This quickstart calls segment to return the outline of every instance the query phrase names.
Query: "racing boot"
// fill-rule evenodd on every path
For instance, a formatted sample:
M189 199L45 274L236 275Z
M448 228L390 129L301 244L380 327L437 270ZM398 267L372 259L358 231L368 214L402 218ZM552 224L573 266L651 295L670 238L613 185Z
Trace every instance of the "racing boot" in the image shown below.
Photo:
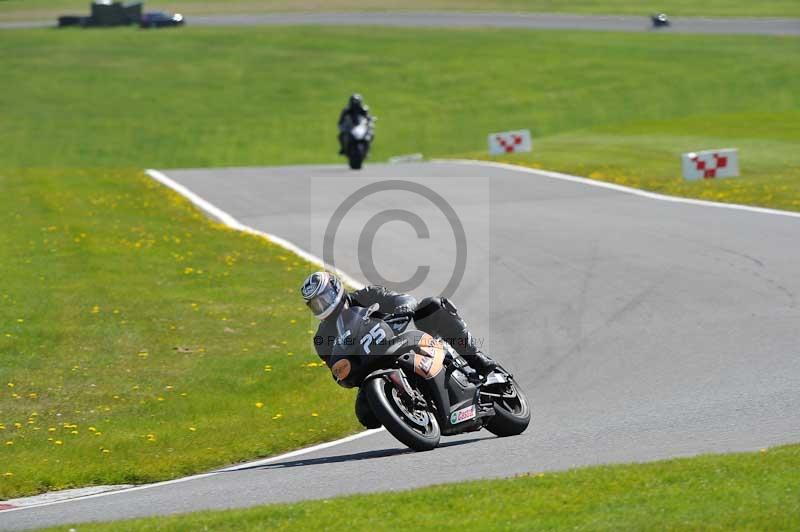
M481 351L477 350L473 355L463 355L463 357L471 367L473 367L481 376L486 377L497 368L497 363L490 357Z

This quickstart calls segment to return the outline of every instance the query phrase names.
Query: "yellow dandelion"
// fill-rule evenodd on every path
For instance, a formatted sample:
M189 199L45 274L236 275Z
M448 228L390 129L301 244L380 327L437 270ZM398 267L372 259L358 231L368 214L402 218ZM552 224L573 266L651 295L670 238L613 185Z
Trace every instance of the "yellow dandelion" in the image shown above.
M146 437L147 441L151 442L155 442L156 440L156 436L153 434L147 434Z
M313 417L317 417L320 415L316 412L312 412L311 415Z
M5 442L5 445L12 446L10 445L14 445L14 441L10 440L9 440Z
M32 392L28 394L28 396L29 398L34 399L38 398L38 394L36 392Z
M182 392L180 395L183 397L187 397L189 395L185 392Z
M11 477L15 475L11 472L6 472L2 475L5 477Z
M72 430L69 434L76 435L80 433L76 430Z
M112 452L108 449L104 449L103 448L102 453L109 453Z
M93 434L96 436L101 436L102 434L102 432L98 432L100 431L96 432Z
M98 430L95 427L91 426L86 430L89 430L91 432L95 432Z
M272 417L273 420L277 420L283 417L282 414L278 413Z
M48 427L48 432L52 432L51 433L56 431L56 428L54 427L50 427L49 429Z
M9 382L8 384L7 382L7 386L10 388L14 388L15 384L13 382Z
M54 443L56 445L63 445L63 442L60 440L55 440Z
M0 430L5 430L6 426L4 424L0 423Z
M197 430L196 427L189 427L189 429L187 430L194 432Z
M297 320L295 319L291 319L290 322L290 324L296 324L297 322Z
M273 371L272 370L272 366L270 365L265 365L264 367L264 371L267 372Z
M100 307L96 305L92 307L91 312L92 314L96 314L100 312Z
M17 321L19 323L24 323L24 319L22 318L18 318Z
M256 402L255 404L256 408L262 408L264 405L264 403L262 402Z
M159 396L158 398L157 396L157 401L159 401L160 402L166 400L163 397Z

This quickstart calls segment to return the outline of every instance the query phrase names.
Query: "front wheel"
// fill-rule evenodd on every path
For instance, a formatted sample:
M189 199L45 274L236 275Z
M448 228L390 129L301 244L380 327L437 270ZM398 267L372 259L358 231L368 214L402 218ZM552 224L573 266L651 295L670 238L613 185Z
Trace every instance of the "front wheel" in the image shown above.
M384 427L397 439L415 451L426 451L431 450L438 446L440 439L440 430L437 420L433 414L425 410L416 409L401 397L394 385L386 379L379 377L370 380L365 384L367 397L373 412Z
M514 379L509 377L509 382L502 386L492 387L491 394L486 394L492 396L495 415L486 425L487 430L500 437L512 436L520 434L528 427L531 417L531 410L527 399Z
M361 142L352 142L350 149L348 151L348 160L350 168L354 170L362 169L363 162L366 157L366 146Z

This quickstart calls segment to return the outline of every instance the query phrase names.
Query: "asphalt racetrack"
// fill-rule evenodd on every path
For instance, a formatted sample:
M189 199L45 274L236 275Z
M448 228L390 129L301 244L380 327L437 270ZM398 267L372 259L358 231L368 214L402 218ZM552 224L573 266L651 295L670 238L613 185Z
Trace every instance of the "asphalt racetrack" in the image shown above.
M274 25L289 26L312 25L349 26L369 26L449 28L504 28L558 30L584 30L642 32L648 31L683 33L737 34L786 35L800 35L800 18L731 18L677 17L671 18L672 26L654 30L646 13L642 16L588 15L489 12L483 13L435 12L409 12L391 13L369 12L339 13L323 13L254 14L187 16L187 24L193 26L247 26ZM43 27L54 26L56 21L40 21L0 22L0 29Z
M513 371L533 402L535 420L524 435L500 440L485 432L444 439L442 447L429 453L411 453L384 431L301 456L173 483L46 506L0 512L0 529L11 529L245 506L372 491L404 489L437 483L560 469L600 463L644 461L709 452L743 451L800 440L800 216L667 201L505 167L451 162L386 165L369 164L358 174L339 166L165 170L165 174L249 226L274 234L309 250L316 219L308 214L322 183L334 189L342 175L373 182L414 177L433 184L438 179L459 179L447 201L468 207L459 211L466 227L487 226L488 240L468 238L471 264L486 265L486 278L466 277L452 297L478 337L490 338L486 348ZM378 231L391 245L382 247L377 266L391 265L390 273L413 272L422 259L414 253L416 234L398 224L393 232L410 240L393 242L389 225ZM354 240L344 225L336 240L336 265L358 278L360 269ZM435 269L452 269L452 256L427 252L424 259ZM364 201L351 210L354 217L375 207ZM424 285L415 295L426 295Z

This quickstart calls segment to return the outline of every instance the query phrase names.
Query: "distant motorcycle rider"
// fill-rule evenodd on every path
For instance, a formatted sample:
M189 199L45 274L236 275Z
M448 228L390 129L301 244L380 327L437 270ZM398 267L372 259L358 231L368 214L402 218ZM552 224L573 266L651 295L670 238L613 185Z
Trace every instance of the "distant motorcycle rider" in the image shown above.
M443 338L455 349L478 374L470 377L486 376L497 367L496 362L477 347L464 322L458 314L456 307L445 297L429 297L417 302L413 296L392 291L380 286L369 286L347 294L341 282L335 275L321 271L308 276L301 287L301 293L308 307L317 318L321 320L314 338L314 343L318 356L330 367L330 359L337 332L336 319L342 310L351 306L368 307L376 303L386 322L391 326L400 320L412 317L417 328L426 333ZM376 428L365 397L360 390L356 402L356 416L367 428Z
M345 151L349 130L353 125L358 124L361 118L370 118L369 107L365 104L361 95L357 93L353 93L349 98L347 106L341 111L338 123L339 132L338 137L340 145L339 155L345 154Z

